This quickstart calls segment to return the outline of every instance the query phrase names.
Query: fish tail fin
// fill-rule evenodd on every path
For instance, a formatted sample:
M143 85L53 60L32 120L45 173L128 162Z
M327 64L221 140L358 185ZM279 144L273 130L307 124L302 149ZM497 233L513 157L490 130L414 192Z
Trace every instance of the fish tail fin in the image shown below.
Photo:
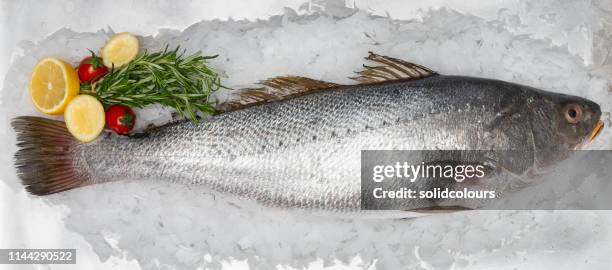
M13 119L11 124L16 133L18 149L14 157L14 162L18 176L29 193L37 195L45 195L59 192L90 184L91 178L89 174L78 168L73 160L74 147L80 144L70 133L63 122L38 117L26 116L21 116Z

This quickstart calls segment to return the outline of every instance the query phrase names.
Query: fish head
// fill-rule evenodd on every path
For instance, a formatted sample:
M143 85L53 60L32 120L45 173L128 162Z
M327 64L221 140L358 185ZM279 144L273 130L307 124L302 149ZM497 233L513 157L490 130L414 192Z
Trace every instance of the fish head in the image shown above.
M529 120L532 134L535 157L541 167L553 164L570 156L574 150L580 149L594 140L599 133L603 128L603 121L601 121L601 110L598 104L590 100L580 97L538 90L527 92L525 102L530 114Z

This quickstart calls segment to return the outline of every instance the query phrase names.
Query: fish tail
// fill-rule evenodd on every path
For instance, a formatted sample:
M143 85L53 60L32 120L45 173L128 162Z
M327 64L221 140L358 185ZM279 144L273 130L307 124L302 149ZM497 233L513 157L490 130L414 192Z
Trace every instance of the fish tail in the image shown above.
M64 122L29 116L21 116L13 119L12 126L16 132L18 150L15 154L14 159L17 174L28 192L37 195L45 195L59 192L89 184L90 175L77 167L73 158L75 147L80 144L68 131Z

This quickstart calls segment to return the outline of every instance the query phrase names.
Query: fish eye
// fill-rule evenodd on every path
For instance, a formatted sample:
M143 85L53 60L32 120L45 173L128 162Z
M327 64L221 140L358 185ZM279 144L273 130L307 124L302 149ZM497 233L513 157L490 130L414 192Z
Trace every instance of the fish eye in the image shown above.
M581 106L577 104L569 104L564 107L563 112L564 115L566 120L570 123L575 124L579 122L582 118L583 111Z

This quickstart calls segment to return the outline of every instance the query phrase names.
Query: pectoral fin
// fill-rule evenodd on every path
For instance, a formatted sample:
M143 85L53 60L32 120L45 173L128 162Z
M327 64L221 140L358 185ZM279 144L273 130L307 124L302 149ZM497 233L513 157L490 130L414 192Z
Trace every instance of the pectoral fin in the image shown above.
M473 210L473 209L461 206L431 206L433 207L429 207L414 209L404 210L407 211L426 214L445 213L449 213L456 212L460 211Z

